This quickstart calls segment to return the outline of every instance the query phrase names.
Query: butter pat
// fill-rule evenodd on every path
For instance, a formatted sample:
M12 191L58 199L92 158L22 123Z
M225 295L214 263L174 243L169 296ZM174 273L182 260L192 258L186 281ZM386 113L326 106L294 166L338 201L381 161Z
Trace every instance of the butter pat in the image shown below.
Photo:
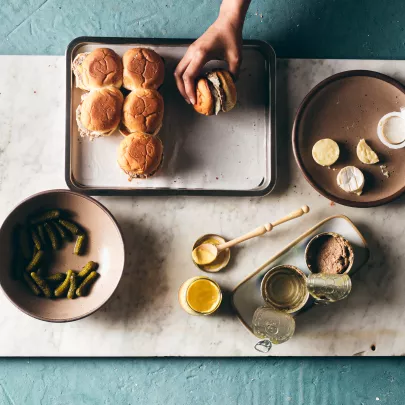
M405 109L401 107L401 112L395 112L389 113L382 117L378 124L377 129L377 133L380 140L384 145L392 149L397 149L405 147Z
M339 187L343 190L348 193L352 193L354 194L361 195L364 186L364 182L365 182L363 173L355 166L347 166L341 170L338 174L337 179L337 183Z
M365 164L374 164L379 162L379 159L377 155L372 148L368 145L364 139L361 139L358 144L357 147L357 155L360 161Z
M338 144L334 140L326 138L327 139L322 139L315 143L312 150L312 155L315 162L322 166L330 166L338 160L340 152Z

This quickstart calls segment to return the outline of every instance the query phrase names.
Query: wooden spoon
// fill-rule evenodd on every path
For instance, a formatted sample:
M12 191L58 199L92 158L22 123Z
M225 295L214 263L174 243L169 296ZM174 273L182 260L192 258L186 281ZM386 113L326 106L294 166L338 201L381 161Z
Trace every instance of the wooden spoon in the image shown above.
M274 227L291 220L299 217L309 212L309 207L305 205L299 209L272 223L267 223L244 235L222 244L216 245L209 243L203 243L195 248L192 253L192 258L195 263L199 265L206 265L212 263L222 251L233 246L271 231Z

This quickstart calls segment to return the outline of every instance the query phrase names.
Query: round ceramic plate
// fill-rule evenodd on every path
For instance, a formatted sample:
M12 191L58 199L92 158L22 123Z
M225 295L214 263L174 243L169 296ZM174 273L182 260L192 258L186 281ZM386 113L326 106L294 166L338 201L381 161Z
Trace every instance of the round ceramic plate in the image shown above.
M343 205L358 207L370 207L385 204L400 196L405 190L405 149L394 150L388 148L379 141L377 134L377 125L382 116L393 111L399 111L405 104L405 88L402 84L387 76L371 71L348 71L331 76L317 85L305 98L299 108L295 118L292 134L293 148L296 160L306 179L320 194L333 201ZM336 180L337 175L342 168L350 165L358 167L365 175L365 185L362 195L348 194L338 187ZM319 139L330 138L336 141L340 148L340 158L331 168L319 166L312 158L312 147ZM380 162L373 165L365 165L357 158L356 149L359 140L364 138L378 155ZM384 176L381 165L385 165L390 175L389 179Z
M0 284L8 298L24 313L41 320L53 322L64 322L73 321L89 315L94 312L107 302L117 287L123 272L125 256L123 239L119 228L115 220L106 208L92 198L66 190L53 190L34 195L18 205L7 218L0 229ZM84 255L78 256L73 254L74 242L65 243L62 249L53 252L49 255L50 273L65 272L69 269L79 270L90 260L97 262L99 266L98 270L99 276L87 296L74 299L49 299L35 296L22 281L13 279L12 256L13 258L12 235L16 223L24 224L28 216L38 211L56 208L61 209L70 213L73 220L82 226L88 236L89 241Z

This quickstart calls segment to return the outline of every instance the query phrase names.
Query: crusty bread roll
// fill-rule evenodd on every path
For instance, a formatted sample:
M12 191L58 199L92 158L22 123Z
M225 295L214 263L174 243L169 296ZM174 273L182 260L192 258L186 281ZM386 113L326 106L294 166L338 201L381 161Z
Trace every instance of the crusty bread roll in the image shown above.
M82 101L76 111L76 118L79 129L79 132L82 137L88 136L92 139L97 137L110 135L116 130L119 125L121 117L121 113L124 99L120 90L114 87L109 87L91 91L82 97Z
M228 112L236 105L237 99L237 94L235 85L231 75L228 71L221 69L216 69L197 79L196 88L196 93L197 97L196 102L193 107L198 113L209 116L221 112Z
M73 71L76 77L76 86L87 91L111 86L119 88L122 86L123 78L123 68L121 58L112 50L108 48L97 48L91 52L78 54L74 60L72 66Z
M140 88L129 93L124 102L122 116L122 122L120 126L120 131L122 135L126 136L134 132L143 132L152 135L156 135L159 131L162 125L164 110L164 102L162 97L158 91L149 89L141 89Z
M123 86L129 90L134 90L139 88L148 89L158 89L163 84L165 73L165 69L163 60L156 52L151 49L143 48L134 48L125 52L123 56Z
M157 172L161 165L163 160L163 146L161 141L158 137L154 137L144 133L133 133L124 138L121 142L118 149L118 164L125 173L129 175L129 179L138 178L145 178L153 176Z

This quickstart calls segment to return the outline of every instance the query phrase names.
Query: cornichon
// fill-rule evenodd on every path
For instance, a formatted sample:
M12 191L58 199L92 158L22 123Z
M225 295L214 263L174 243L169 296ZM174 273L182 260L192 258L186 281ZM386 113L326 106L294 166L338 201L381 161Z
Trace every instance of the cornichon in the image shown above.
M32 239L37 250L41 250L42 248L42 243L40 239L38 234L37 233L34 229L31 229L31 233Z
M51 245L53 250L57 250L59 247L59 241L57 236L53 228L49 223L45 223L44 226L44 228L51 242Z
M23 276L24 279L26 283L33 293L38 296L39 295L41 294L41 290L40 289L30 276L29 277L28 273L24 273Z
M89 261L82 269L77 275L77 276L79 279L83 279L87 277L90 273L91 272L97 270L98 266L98 264L97 263L93 261Z
M76 291L76 295L79 297L81 297L87 294L88 290L93 283L94 283L98 276L98 274L96 271L92 271L82 282Z
M41 224L37 226L37 231L41 241L43 248L46 248L47 246L47 242L44 228L42 224Z
M26 268L27 273L28 272L31 272L36 269L38 268L42 261L44 256L44 252L41 250L39 250L32 259Z
M66 278L66 274L62 273L58 273L45 277L45 280L52 283L61 282Z
M75 245L74 250L74 254L79 255L80 255L84 252L85 248L86 237L85 234L83 234L78 236Z
M36 273L35 272L31 272L31 277L35 282L42 292L44 293L45 297L50 298L52 297L52 293L50 288L46 281L40 276Z
M58 222L55 221L51 223L55 226L55 227L59 234L62 239L67 241L71 241L72 239L71 233L65 228L61 226Z
M65 279L54 291L55 298L56 297L61 297L65 295L66 295L70 285L70 278L73 273L73 271L72 270L68 270Z
M23 256L26 260L30 260L32 256L32 251L31 247L32 245L30 242L28 233L26 228L21 226L18 226L17 230L20 249Z
M76 294L77 282L77 278L76 273L72 272L72 274L70 277L70 284L69 289L67 294L67 298L70 299L74 299Z
M39 224L48 221L58 219L60 216L60 211L58 210L49 210L32 218L30 222L33 225Z
M75 235L81 235L82 233L82 232L78 226L74 223L73 222L62 219L59 219L58 222L64 227L68 230Z

